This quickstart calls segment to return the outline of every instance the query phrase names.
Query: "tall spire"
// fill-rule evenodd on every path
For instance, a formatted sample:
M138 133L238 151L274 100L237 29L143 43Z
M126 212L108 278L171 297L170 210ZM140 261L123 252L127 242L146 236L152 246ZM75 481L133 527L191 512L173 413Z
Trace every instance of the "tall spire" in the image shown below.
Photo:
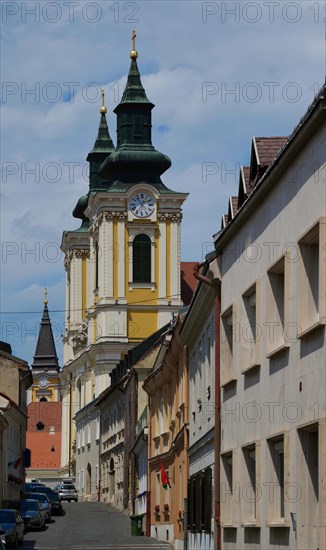
M117 115L117 149L105 160L100 169L100 175L110 181L111 185L118 180L127 186L142 181L152 184L162 184L160 177L171 165L171 161L168 156L161 153L154 148L152 144L151 127L151 112L154 106L148 99L140 77L137 62L138 55L135 42L136 34L134 30L132 36L133 48L130 54L131 62L126 85L120 102L114 110Z
M112 140L110 136L106 117L107 111L105 104L105 93L103 87L101 91L102 101L102 105L100 111L101 116L100 119L100 123L96 140L92 151L88 154L87 159L90 163L95 159L95 154L99 154L98 153L107 155L115 150Z
M100 110L100 122L97 137L93 148L87 156L87 160L90 164L89 173L89 191L104 190L108 188L109 182L99 176L99 169L104 161L115 149L114 145L110 136L106 117L107 111L105 104L105 93L103 87L101 91L102 102ZM73 211L73 217L83 220L80 229L81 230L88 229L89 221L84 212L87 207L88 201L88 195L80 197Z
M43 371L46 370L59 372L59 365L53 335L51 322L49 317L48 304L48 297L47 290L45 287L44 294L44 306L42 318L40 326L39 334L32 366L32 370L39 370Z

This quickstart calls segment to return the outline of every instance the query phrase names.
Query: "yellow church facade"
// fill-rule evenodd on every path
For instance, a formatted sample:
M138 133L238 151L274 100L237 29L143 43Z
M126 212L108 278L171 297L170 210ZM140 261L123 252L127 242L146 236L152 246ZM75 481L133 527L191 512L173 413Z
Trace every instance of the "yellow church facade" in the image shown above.
M75 434L74 415L110 385L110 372L128 350L170 321L182 305L180 293L180 262L182 205L188 194L171 191L162 183L161 176L171 165L170 158L156 150L151 143L151 112L154 106L148 99L141 82L137 64L137 53L134 47L131 53L131 63L126 86L121 101L114 111L117 116L117 147L111 140L107 124L103 93L100 126L94 147L87 158L90 164L90 183L87 195L80 198L72 214L83 221L78 230L63 232L62 249L65 255L66 283L66 329L64 339L64 366L61 373L61 386L63 405L62 461L62 474L73 475L73 453Z

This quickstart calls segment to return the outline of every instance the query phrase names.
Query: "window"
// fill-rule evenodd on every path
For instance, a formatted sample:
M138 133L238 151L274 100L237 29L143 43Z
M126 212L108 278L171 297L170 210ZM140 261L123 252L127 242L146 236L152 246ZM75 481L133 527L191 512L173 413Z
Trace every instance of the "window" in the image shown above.
M55 435L55 427L56 426L52 425L50 427L50 435Z
M268 273L267 298L267 319L265 324L267 331L267 354L271 355L285 346L285 327L288 321L288 314L290 302L289 297L289 286L288 282L289 274L289 258L285 255L271 267Z
M318 539L318 532L322 524L319 494L319 487L325 487L320 483L319 468L319 456L321 452L319 449L319 437L318 422L298 430L299 443L297 461L297 474L300 481L301 497L298 501L297 506L298 543L298 547L303 548L318 548L320 545Z
M221 385L224 385L236 379L234 346L235 348L235 329L236 325L235 318L235 306L231 306L222 314L221 339Z
M98 415L96 418L96 440L99 440L100 438L100 418Z
M209 533L211 530L212 508L212 472L211 468L207 468L190 477L188 484L188 527L191 532L205 532Z
M160 434L163 434L164 432L164 402L163 397L160 398L159 411L159 424Z
M133 282L140 283L146 283L151 282L151 240L149 236L144 234L139 234L134 237L133 243Z
M285 480L289 478L289 434L285 434L268 440L269 453L269 457L267 461L267 477L264 485L267 492L266 498L267 504L267 521L270 526L277 525L286 525L285 520L289 522L289 506L291 498L285 498L285 494L286 485ZM291 489L290 484L287 491ZM286 494L288 497L288 492Z
M45 427L45 426L42 422L38 422L36 425L37 432L38 431L43 431Z
M221 476L221 514L222 524L229 526L233 525L233 494L234 490L233 469L233 452L229 452L221 456L222 461Z
M259 455L260 446L252 445L243 447L243 464L244 466L241 472L242 476L241 501L241 512L242 524L246 526L254 525L258 525L258 507L257 505L261 497L260 493L261 489L258 476L259 474L259 463L260 453Z
M242 319L241 336L241 370L244 372L260 364L260 353L261 331L260 304L260 281L258 281L253 285L242 295L243 303L243 308L244 314Z
M325 223L319 222L302 237L299 241L299 256L297 264L298 272L297 282L298 310L297 314L299 329L299 333L304 333L320 322L325 322L325 307L323 303L323 297L325 294L325 284L326 274L325 261L322 261L326 247Z

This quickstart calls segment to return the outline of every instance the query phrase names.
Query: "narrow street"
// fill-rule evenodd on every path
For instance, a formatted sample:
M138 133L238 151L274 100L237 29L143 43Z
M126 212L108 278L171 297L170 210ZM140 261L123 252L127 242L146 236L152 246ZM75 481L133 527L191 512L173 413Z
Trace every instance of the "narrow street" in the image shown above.
M170 546L166 543L159 543L155 539L143 536L136 537L131 535L130 519L126 515L107 505L98 502L94 503L63 503L65 516L54 516L51 523L47 525L45 531L31 531L26 533L24 543L20 548L35 550L55 550L60 549L75 550L98 549L102 550L111 549L126 549L130 548L139 549L167 550Z

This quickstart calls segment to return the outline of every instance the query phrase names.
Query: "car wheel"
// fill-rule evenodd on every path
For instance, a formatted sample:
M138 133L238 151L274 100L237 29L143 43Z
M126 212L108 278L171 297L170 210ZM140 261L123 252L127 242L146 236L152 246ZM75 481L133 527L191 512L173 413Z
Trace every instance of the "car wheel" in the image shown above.
M76 504L78 501L78 499L75 499Z

